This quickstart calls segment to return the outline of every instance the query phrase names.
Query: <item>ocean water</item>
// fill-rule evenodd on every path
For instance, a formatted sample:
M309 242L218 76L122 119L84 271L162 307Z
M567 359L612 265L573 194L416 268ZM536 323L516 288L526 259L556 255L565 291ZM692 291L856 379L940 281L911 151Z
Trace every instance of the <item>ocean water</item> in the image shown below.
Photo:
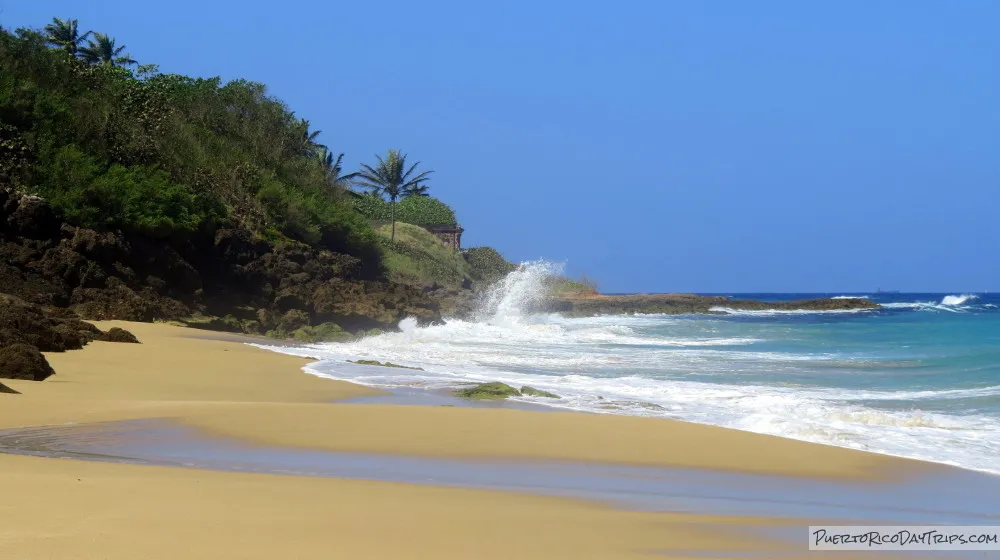
M818 297L862 296L885 306L882 310L835 312L736 311L728 315L614 315L583 318L522 314L525 304L544 294L543 278L557 271L552 264L526 263L486 296L476 321L449 320L443 325L420 328L411 320L403 320L400 331L354 341L275 350L321 359L306 369L315 375L381 387L452 388L469 382L502 381L519 387L526 384L562 395L560 400L524 398L528 401L571 410L671 418L950 464L1000 474L1000 294L724 294L737 297L776 301ZM343 367L344 360L370 359L420 367L425 371L377 367Z

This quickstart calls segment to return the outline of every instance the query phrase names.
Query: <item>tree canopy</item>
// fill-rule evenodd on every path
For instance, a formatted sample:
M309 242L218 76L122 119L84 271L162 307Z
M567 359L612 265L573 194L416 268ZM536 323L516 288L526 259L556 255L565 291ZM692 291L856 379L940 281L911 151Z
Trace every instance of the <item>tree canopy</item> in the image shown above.
M182 239L209 234L220 225L242 227L267 238L287 238L378 261L378 246L369 221L353 210L339 156L318 142L318 133L280 101L268 95L264 85L244 80L223 81L156 72L155 65L142 66L135 73L126 66L135 63L111 37L102 33L80 33L77 21L56 19L43 30L0 31L0 186L43 195L74 224L99 228L114 228L165 239Z

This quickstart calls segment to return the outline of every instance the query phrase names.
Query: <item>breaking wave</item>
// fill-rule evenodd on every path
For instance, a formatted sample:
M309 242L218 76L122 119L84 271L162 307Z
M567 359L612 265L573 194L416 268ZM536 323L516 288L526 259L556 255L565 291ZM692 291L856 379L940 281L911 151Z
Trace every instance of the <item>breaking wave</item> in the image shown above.
M873 311L872 309L845 309L823 310L798 310L776 309L752 310L742 310L729 308L722 306L712 306L710 311L737 316L764 317L786 315L805 315L828 314L842 314L869 313Z
M523 312L546 293L546 279L561 269L548 261L526 262L486 294L474 321L449 319L443 324L420 328L412 318L401 321L400 330L345 343L329 343L274 350L321 360L306 367L314 375L388 388L405 387L444 390L475 382L500 381L514 386L529 385L561 395L559 400L527 398L523 400L569 410L671 418L998 472L995 459L1000 451L1000 384L966 387L892 384L892 379L920 366L925 346L915 344L912 356L891 344L873 354L868 334L855 347L841 343L829 322L819 318L828 313L871 314L873 328L905 311L943 310L960 313L975 297L950 295L941 301L884 303L897 314L872 314L870 310L802 311L745 311L715 308L735 315L672 316L658 314L577 318ZM345 363L363 358L423 368L419 371ZM885 378L885 386L873 386L870 380ZM777 317L755 322L752 317Z
M940 301L941 305L950 306L959 306L964 304L967 302L978 299L978 295L965 294L963 295L957 295L959 296L951 295L946 296Z

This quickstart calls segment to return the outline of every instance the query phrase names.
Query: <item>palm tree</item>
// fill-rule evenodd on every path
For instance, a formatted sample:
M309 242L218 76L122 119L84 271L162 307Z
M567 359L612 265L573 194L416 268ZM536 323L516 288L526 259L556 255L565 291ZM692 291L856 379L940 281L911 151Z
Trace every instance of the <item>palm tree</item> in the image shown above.
M87 46L79 50L82 59L89 64L124 65L138 64L131 56L124 52L126 45L116 46L116 40L103 33L94 33L94 38L90 39Z
M297 131L299 135L298 140L299 144L296 148L297 154L311 157L320 153L316 150L321 147L316 141L321 132L320 130L309 132L310 122L305 119L301 119L296 127Z
M409 189L404 195L404 197L416 196L423 197L428 197L430 196L428 192L429 187L427 185L418 183Z
M47 35L46 39L49 44L55 47L65 49L71 56L76 56L81 43L91 35L89 31L80 36L78 28L78 20L74 19L63 20L58 18L53 18L53 22L45 26L44 30Z
M344 154L340 152L335 158L333 152L323 145L317 154L317 158L324 173L326 184L330 186L346 188L347 185L358 173L352 173L345 175L341 175L343 170L342 161Z
M390 149L385 159L377 155L378 164L374 168L366 164L362 164L362 170L356 174L355 183L360 186L372 189L372 194L388 197L390 202L392 226L391 240L394 241L395 227L395 206L398 199L410 194L416 189L422 188L426 192L426 186L421 187L421 183L427 180L427 176L434 171L424 171L414 176L413 173L420 162L415 163L407 169L406 164L406 154L401 154L398 150Z

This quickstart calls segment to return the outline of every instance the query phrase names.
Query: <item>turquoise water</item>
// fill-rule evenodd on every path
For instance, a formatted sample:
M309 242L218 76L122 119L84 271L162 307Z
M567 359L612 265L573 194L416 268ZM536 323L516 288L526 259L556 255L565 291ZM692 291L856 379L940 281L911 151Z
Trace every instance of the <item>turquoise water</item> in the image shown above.
M924 459L1000 474L1000 297L984 294L860 294L886 307L875 311L809 313L768 311L686 316L648 315L565 318L555 315L524 315L519 305L539 295L538 278L546 272L527 270L512 275L485 304L479 321L450 320L444 325L421 328L405 320L401 331L358 341L280 350L322 359L307 369L314 374L376 386L439 389L474 382L500 380L516 386L527 384L562 395L560 400L524 399L573 410L672 418L920 459ZM425 368L419 371L344 364L359 357ZM816 297L836 297L841 294L728 294L772 301Z

